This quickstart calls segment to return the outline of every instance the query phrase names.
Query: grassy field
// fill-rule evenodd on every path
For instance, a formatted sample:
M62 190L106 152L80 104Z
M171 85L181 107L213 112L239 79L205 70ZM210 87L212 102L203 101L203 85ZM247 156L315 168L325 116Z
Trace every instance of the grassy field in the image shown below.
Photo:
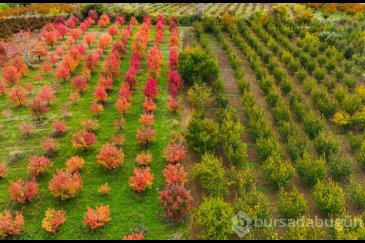
M161 75L158 79L158 85L157 109L155 113L155 122L153 126L157 133L156 139L148 148L153 156L151 171L156 176L151 190L140 194L134 193L129 187L128 180L133 174L133 168L136 167L135 156L141 149L136 142L136 129L140 126L138 122L139 116L144 112L142 104L144 99L143 86L147 79L145 57L142 61L142 67L138 75L137 87L131 98L132 107L125 117L126 122L124 128L125 142L122 148L125 155L124 160L124 166L111 172L107 171L96 163L96 157L102 145L111 141L112 135L116 134L113 123L118 116L114 105L118 96L118 90L124 79L124 75L129 66L129 60L132 53L131 46L133 39L129 40L126 54L121 61L121 75L114 82L112 91L108 95L108 99L100 116L95 118L89 110L93 97L94 88L99 79L98 72L102 63L110 53L111 44L108 51L103 54L102 59L89 81L89 86L86 92L82 94L78 103L69 107L73 117L65 120L69 131L59 139L60 145L58 153L52 159L53 165L45 175L38 179L40 190L36 198L28 205L20 205L10 201L8 189L11 181L27 178L26 168L29 155L40 154L40 142L51 134L51 123L54 118L62 118L61 107L65 104L72 89L70 81L67 81L56 95L56 101L45 119L36 125L37 129L32 137L28 139L23 139L19 131L19 125L23 122L30 122L32 118L29 108L17 108L12 106L5 96L0 97L0 108L3 112L8 107L12 114L9 119L1 115L0 122L5 126L1 133L0 144L3 149L0 155L0 161L6 161L14 151L22 151L26 154L18 161L8 165L8 177L0 182L0 210L9 209L22 211L27 222L20 239L120 239L125 235L137 228L143 228L146 232L146 239L167 239L176 233L187 233L187 226L176 226L166 222L163 216L162 208L158 200L158 194L164 185L162 171L166 163L162 157L163 150L170 140L172 130L180 130L179 125L174 125L173 120L179 120L179 114L171 114L167 108L168 95L167 86L168 40L169 32L166 26L164 34L164 42L161 46L161 51L164 56ZM63 168L67 159L75 155L79 155L85 159L85 165L81 172L83 183L83 188L79 196L62 203L53 197L48 189L48 184L53 173L59 168ZM97 141L90 150L84 152L75 150L71 144L72 134L81 129L81 121L88 118L93 118L99 120L100 128L96 133ZM105 227L92 232L85 227L82 222L87 206L94 207L102 204L110 206L111 214L111 221ZM46 210L51 207L65 210L67 214L67 220L60 228L58 233L54 236L47 233L41 228L41 222ZM57 79L51 74L46 76L39 82L32 80L38 70L33 70L26 74L20 83L32 82L34 86L39 88L41 84L52 83ZM107 196L98 195L97 188L107 182L111 188L111 194ZM153 46L154 34L154 26L152 26L150 41L147 49ZM126 26L121 26L118 35L114 37L114 41L120 38L121 30ZM88 31L105 31L94 27ZM81 71L82 62L73 76ZM97 41L90 48L96 49ZM135 34L139 26L135 26L133 33Z

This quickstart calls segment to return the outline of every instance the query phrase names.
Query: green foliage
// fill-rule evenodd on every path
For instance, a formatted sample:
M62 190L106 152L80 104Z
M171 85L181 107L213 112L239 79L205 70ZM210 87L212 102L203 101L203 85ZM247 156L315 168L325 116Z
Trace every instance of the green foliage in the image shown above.
M303 217L305 218L297 219L294 223L290 224L285 233L285 239L290 240L322 240L324 236L324 233L323 228L318 226L314 227L312 223L313 219L308 217L308 216ZM303 228L303 224L305 225Z
M218 78L218 74L219 70L217 60L205 52L202 48L198 47L187 47L179 54L179 58L178 71L181 75L184 81L185 81L189 84L199 83L204 82L211 83Z
M302 178L304 182L306 185L311 187L316 184L318 180L321 180L325 178L327 173L326 161L323 159L318 159L308 153L305 153L303 157L299 159L298 160L296 165L298 173Z
M323 121L311 114L307 116L306 116L303 122L304 122L304 128L305 132L309 137L309 138L313 139L318 136L319 133L324 129L324 125Z
M326 132L322 132L315 138L314 142L315 148L318 154L321 155L330 156L337 153L339 148L339 143L337 137L334 136L332 132L324 133Z
M352 173L351 166L350 158L346 155L342 155L338 153L339 154L334 154L329 157L328 162L329 170L332 177L333 178L338 181L341 181L346 178Z
M265 138L261 137L256 140L257 153L259 157L261 160L265 160L271 156L276 155L281 155L281 151L280 146L276 139L273 137Z
M314 77L318 80L316 81L322 81L324 79L325 75L325 71L321 68L317 67L314 71L313 73Z
M236 199L235 206L235 210L238 211L242 211L246 213L252 220L263 219L268 219L271 217L271 213L270 204L268 198L261 192L257 190L252 190L243 196Z
M287 144L286 147L291 159L294 161L297 161L298 159L302 158L305 152L309 151L310 147L309 141L307 137L303 134L297 133L299 134L295 134L288 136L287 140Z
M313 197L320 210L330 216L335 216L340 214L344 212L345 208L345 195L341 187L335 182L331 180L326 181L319 181L315 186L313 192Z
M293 188L293 190L289 192L282 190L280 191L279 198L279 210L284 217L288 219L297 219L307 213L308 209L308 205L305 198L303 194L299 192L296 188Z
M88 4L84 6L81 10L82 15L85 19L88 15L89 10L95 10L98 14L99 16L104 13L105 9L104 5L99 3L91 3L93 4Z
M228 174L230 178L231 184L232 182L232 187L239 196L247 195L245 194L255 189L256 178L256 174L255 170L251 169L242 169L240 170L233 166L231 166Z
M193 214L194 224L203 229L200 233L200 237L203 239L212 240L226 240L230 239L233 233L231 226L232 225L231 221L234 214L233 207L232 209L231 205L225 202L220 198L207 197L199 207Z
M224 195L227 191L227 187L229 183L227 179L226 171L222 163L222 159L215 157L213 154L207 153L203 155L201 162L194 165L193 168L193 173L194 177L197 177L202 187L211 195L215 196L219 196Z
M199 111L204 112L207 105L213 101L212 92L212 88L208 87L206 83L195 83L188 91L187 93L189 102Z
M349 197L360 207L363 208L365 207L365 192L362 185L355 177L351 176L349 182L347 189Z
M274 155L270 157L265 161L263 168L267 176L268 180L271 184L277 188L284 188L289 184L292 182L295 170L291 163L288 161L282 161L280 157L278 155Z
M202 118L196 115L190 120L190 122L186 129L184 136L188 144L192 149L200 154L204 154L206 152L213 151L218 143L218 137L219 129L218 125L214 120L206 118Z

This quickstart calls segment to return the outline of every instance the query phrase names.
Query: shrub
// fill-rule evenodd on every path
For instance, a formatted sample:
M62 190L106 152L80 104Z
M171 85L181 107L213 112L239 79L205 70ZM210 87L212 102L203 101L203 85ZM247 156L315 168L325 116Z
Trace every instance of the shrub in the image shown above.
M349 196L352 200L354 202L360 207L363 208L365 207L365 192L360 182L352 176L351 175L349 182L349 184L347 188Z
M236 211L240 211L240 210L244 211L252 220L262 219L261 220L265 219L269 219L271 216L271 212L269 200L263 193L257 190L253 190L249 192L243 197L238 197L235 203L235 207Z
M184 136L188 144L192 149L200 154L204 154L206 152L213 151L218 143L218 137L219 129L218 125L214 120L207 118L202 119L195 116L190 121L186 129Z
M305 152L308 151L309 151L310 146L310 142L309 141L304 134L298 133L297 134L289 135L287 139L286 148L288 152L290 157L293 161L297 161L298 159L302 158Z
M65 122L64 122L60 120L54 120L52 124L52 129L54 134L58 136L64 134L66 132L67 128Z
M14 217L10 212L10 211L5 210L4 213L0 213L0 238L4 238L8 236L15 236L20 235L21 232L24 224L25 224L24 218L21 212L16 212Z
M13 86L10 91L9 90L7 94L9 99L9 100L15 104L17 106L22 106L26 104L27 99L27 95L26 91L22 88L17 86Z
M211 88L206 85L208 84L202 83L195 83L188 91L188 99L189 101L192 105L194 107L200 111L204 111L208 104L212 102L213 101L212 92Z
M318 226L312 227L314 226L310 223L314 221L307 216L303 216L305 217L298 219L291 224L289 224L287 229L285 233L285 239L294 240L319 240L323 239L324 235L324 230L323 232L322 227ZM305 225L305 227L302 226Z
M279 209L281 213L285 217L289 219L297 219L305 215L305 214L308 210L308 206L306 201L304 195L299 192L295 187L292 192L287 192L283 190L280 191L279 198Z
M206 82L210 83L218 78L218 74L219 70L217 61L209 55L202 49L198 47L186 47L179 55L178 71L182 77L187 83L192 84L197 83Z
M46 171L51 165L52 164L50 159L44 156L31 156L29 159L29 163L27 169L29 174L33 176L37 176L45 173Z
M330 155L335 154L338 152L339 144L337 137L336 137L331 133L327 133L321 132L315 139L314 141L315 147L316 150L319 155L332 156Z
M319 181L315 186L313 192L313 197L320 210L327 214L328 215L334 216L338 215L344 211L345 209L345 202L344 193L341 187L336 183L331 180L327 180L329 181Z
M324 79L325 75L325 71L321 68L317 67L314 71L313 74L317 81L322 81Z
M350 89L354 87L356 83L356 79L355 78L350 76L346 76L343 80L344 84Z
M111 189L108 184L109 183L106 183L98 187L98 193L102 194L103 195L109 195L111 190Z
M129 235L123 236L123 240L142 240L144 239L144 235L143 232L138 233L138 234L134 232L133 232Z
M150 168L148 167L144 168L134 168L134 176L130 177L129 178L129 184L131 188L135 191L139 192L143 191L147 188L151 188L154 179L154 175L150 173Z
M78 148L82 148L85 150L90 147L90 146L96 142L96 137L93 132L85 131L80 131L76 133L75 133L72 138L72 143L73 147Z
M151 126L153 123L154 119L154 115L153 114L149 114L145 113L141 115L140 114L139 122L140 124L146 126L144 127Z
M156 131L153 128L149 127L144 127L142 128L138 128L136 132L136 139L138 144L145 145L153 141L156 135Z
M105 144L107 145L103 145L97 157L97 163L98 163L102 165L106 168L110 170L114 169L121 166L123 164L124 154L123 152L119 150L114 146L110 144Z
M184 185L187 180L187 174L184 169L184 168L181 164L177 163L178 164L168 164L163 171L163 176L164 174L166 184L175 184Z
M265 160L271 156L276 155L280 155L281 153L280 145L279 144L274 137L271 137L267 138L259 138L256 140L257 152L258 155L261 160Z
M191 207L192 200L192 196L191 196L189 191L182 185L176 184L167 184L164 189L160 192L159 197L161 203L164 208L164 215L167 219L171 220L176 223L180 223L182 219L184 219L188 212Z
M171 141L164 150L164 158L170 163L175 163L179 162L184 159L187 151L186 150L184 146L184 145L177 143L175 141Z
M350 175L352 171L350 158L346 155L336 154L334 154L329 157L328 162L329 170L331 175L335 180L340 181L344 179Z
M50 155L54 154L57 150L59 145L59 142L56 140L50 137L48 138L47 138L43 141L42 142L42 146L46 153Z
M66 221L66 214L64 210L56 210L52 208L49 208L46 212L44 217L42 221L42 227L48 232L52 233L56 233L56 232L60 226L61 225Z
M249 192L255 189L256 179L256 172L252 169L238 169L234 166L230 166L228 174L234 190L238 195L244 195Z
M263 168L267 176L269 182L277 188L286 187L293 179L294 174L295 170L291 163L288 161L281 161L280 156L276 155L272 155L266 160Z
M54 197L61 198L59 199L64 200L75 197L79 192L82 188L82 180L80 174L77 172L72 172L68 170L59 170L54 174L53 174L52 178L48 186L49 190L50 190Z
M25 123L20 125L20 131L22 135L26 137L30 137L33 133L34 128L35 128L33 124L31 123Z
M78 156L74 156L72 157L66 161L66 168L71 171L73 172L76 171L80 170L84 165L84 159Z
M89 227L90 229L94 230L98 228L102 227L111 220L110 217L110 210L108 205L102 205L98 207L97 206L96 210L89 207L87 207L87 211L85 213L83 223Z
M157 80L152 78L145 83L144 89L144 93L145 97L154 99L153 98L157 97L158 89L157 84Z
M193 216L194 222L198 226L203 228L199 236L203 239L220 240L227 240L231 238L233 231L232 233L231 225L232 225L231 221L234 214L233 208L229 204L225 202L220 198L207 197L195 212Z
M306 185L311 187L316 184L318 180L321 180L325 178L327 173L327 169L326 162L324 159L317 159L313 156L312 156L307 153L305 153L303 157L299 159L296 163L297 170L299 175L301 176L303 180Z
M11 200L12 200L19 203L25 204L27 203L37 195L38 191L39 190L38 185L34 178L33 179L26 181L19 180L15 182L11 182L9 189L10 195Z
M135 161L140 165L143 166L148 166L152 161L152 155L150 151L142 151L141 153L137 154Z
M316 138L320 132L324 129L324 122L318 118L317 118L313 115L311 114L305 117L303 122L304 124L304 130L308 137L312 139Z
M201 185L208 193L214 196L219 196L225 194L227 191L227 187L229 183L227 179L227 175L221 159L216 157L209 153L207 153L202 156L202 161L199 163L194 165L192 170L194 177L198 178Z
M87 89L88 85L87 80L81 76L78 76L74 77L74 78L72 82L72 86L80 93L84 92Z

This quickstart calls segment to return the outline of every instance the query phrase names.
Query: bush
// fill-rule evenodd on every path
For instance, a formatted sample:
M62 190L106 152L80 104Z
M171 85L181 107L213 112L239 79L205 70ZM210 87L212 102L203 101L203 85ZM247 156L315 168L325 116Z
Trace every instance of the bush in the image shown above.
M180 223L182 219L184 219L188 212L191 207L192 200L192 196L191 196L189 191L182 185L174 184L167 184L164 189L164 190L160 192L160 196L159 198L164 208L164 214L166 218L171 220L176 223Z
M95 210L89 207L87 207L87 211L85 212L84 219L83 221L85 225L87 225L90 229L94 230L103 226L108 222L111 220L110 217L110 210L108 205L102 205L98 207Z
M313 192L313 197L320 210L330 216L335 216L341 214L345 209L345 195L341 187L336 183L331 180L326 181L319 181L315 186Z
M190 121L184 134L184 136L188 144L192 149L200 154L204 154L206 152L213 151L215 148L218 142L219 129L218 125L214 120L207 118L202 119L196 116L194 116Z
M257 153L259 157L261 160L265 160L271 156L278 155L280 156L281 154L281 149L279 144L275 138L274 137L271 137L267 138L258 138L256 141L256 147Z
M96 137L94 133L93 132L85 131L79 131L72 136L72 143L73 147L78 148L82 148L85 150L90 147L90 146L96 142Z
M269 219L271 216L271 212L269 199L261 192L257 190L253 190L249 192L243 197L238 197L235 203L235 210L238 211L243 211L253 220L262 219L260 220Z
M346 86L350 89L354 87L356 83L356 79L355 78L350 76L346 76L343 81Z
M148 167L144 168L134 168L134 176L129 177L129 184L130 186L134 191L141 192L152 187L152 184L154 179L154 175L150 173L150 168Z
M30 180L26 181L19 180L15 182L11 182L9 189L10 195L11 200L12 200L19 203L26 204L38 194L39 188L37 183L34 178Z
M56 233L56 232L60 226L61 225L65 222L66 218L66 214L64 210L56 210L52 208L49 208L46 212L44 217L42 221L42 227L48 232L52 233Z
M267 176L269 182L277 188L286 187L293 179L293 175L294 177L295 170L291 163L288 161L282 161L279 155L274 155L272 156L271 156L266 160L263 168Z
M66 161L66 168L71 171L77 171L81 169L84 165L84 159L78 156L74 156L72 157Z
M302 83L306 78L307 77L307 73L304 69L300 69L296 74L296 78Z
M232 184L232 187L238 195L244 195L249 192L255 189L256 179L256 174L254 170L252 169L244 169L240 170L233 166L231 166L228 173L230 180Z
M163 176L164 174L166 184L175 184L184 185L187 181L187 174L184 169L184 168L181 164L177 163L178 164L168 164L163 171Z
M197 177L202 187L210 194L214 196L219 196L223 195L227 192L227 188L229 183L227 179L227 175L221 159L216 157L209 153L203 155L201 162L193 166L193 173L194 177Z
M318 135L324 128L324 122L318 118L317 119L314 115L310 114L304 118L304 129L305 133L309 136L310 139L313 139L318 136Z
M105 144L107 145L103 145L97 157L97 163L98 163L102 165L109 170L111 170L121 166L123 164L124 154L121 150L118 150L115 146L110 144Z
M325 71L321 68L317 67L314 71L313 74L317 81L319 81L319 82L323 80L325 76Z
M198 47L188 47L182 51L179 55L178 71L181 75L184 81L190 84L205 82L210 83L218 78L218 74L219 70L217 61L209 55L202 49Z
M279 198L279 210L282 215L288 219L297 219L305 215L308 211L308 205L305 198L303 194L301 194L295 187L291 192L287 192L283 190L280 191Z
M21 212L16 212L14 217L10 212L10 211L5 210L4 213L0 213L0 238L4 238L10 236L15 236L20 235L20 234L25 223L23 215Z
M325 178L327 173L326 161L323 159L317 159L313 156L312 156L307 153L305 153L303 157L298 160L296 164L298 173L302 178L304 182L306 185L311 187L316 184L318 180L321 180Z
M75 197L79 192L82 188L82 182L80 174L77 172L73 172L66 170L59 170L54 174L53 174L52 178L48 186L49 190L50 190L54 197L61 198L59 199L64 200Z
M194 83L194 84L188 91L188 99L191 104L195 108L199 111L203 111L204 112L207 105L213 101L212 93L212 89L209 87L204 83Z
M304 134L296 133L297 134L289 135L287 139L286 148L288 152L290 157L293 161L297 161L298 159L302 158L305 152L308 151L309 151L310 145L309 141L305 135Z
M338 181L341 181L346 178L352 173L351 164L350 158L346 155L342 155L338 153L339 154L334 154L329 157L328 162L329 170L332 177L333 178Z
M44 156L31 156L29 159L29 163L27 167L28 173L33 176L36 176L44 174L46 171L51 165L52 164L50 159Z
M314 141L315 149L319 155L323 155L327 157L332 156L330 155L335 154L338 152L339 144L337 137L334 136L332 132L324 133L326 132L321 132L315 139Z
M315 227L314 228L312 224L313 220L307 216L303 217L305 218L301 218L290 224L285 233L285 239L292 240L322 240L324 236L324 232L320 226ZM302 226L305 225L305 227Z
M194 222L198 227L202 227L202 230L199 236L203 239L214 240L226 240L230 239L232 235L231 222L234 213L233 209L230 205L219 198L207 197L195 212L193 216Z
M365 207L365 192L361 184L358 180L353 177L350 177L349 184L347 188L349 196L352 200L354 202L360 207L363 208Z

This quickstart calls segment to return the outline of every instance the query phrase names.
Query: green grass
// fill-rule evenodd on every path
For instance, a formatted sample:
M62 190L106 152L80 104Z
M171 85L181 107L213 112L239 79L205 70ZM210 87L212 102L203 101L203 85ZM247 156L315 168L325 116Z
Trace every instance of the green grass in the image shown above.
M18 128L21 121L31 119L30 112L27 108L11 108L14 120L7 120L1 116L0 122L5 125L0 142L1 147L4 148L0 154L0 160L5 161L8 157L8 152L15 150L21 150L28 151L26 156L16 163L9 165L8 177L0 182L0 210L9 209L23 212L26 223L22 234L18 239L120 239L137 227L143 227L146 231L146 239L167 239L177 232L183 232L185 236L189 234L186 224L175 226L165 221L161 205L158 200L158 192L163 189L164 183L162 171L166 164L162 157L164 148L170 140L172 130L180 128L172 126L172 119L179 120L179 114L172 115L167 109L168 95L167 87L168 37L168 31L166 27L164 43L160 46L164 57L161 75L158 79L159 86L158 103L153 126L157 132L156 140L148 147L153 156L151 171L156 176L151 190L138 194L129 189L128 178L133 175L133 168L136 167L135 156L142 149L137 145L135 136L136 130L139 126L138 120L140 115L144 112L142 104L144 99L143 86L147 79L146 74L145 57L142 61L142 67L138 75L137 87L132 96L131 102L132 106L130 110L125 116L126 123L124 127L125 142L122 148L125 155L123 167L111 172L107 171L96 163L96 157L102 145L111 141L112 136L116 133L113 123L118 114L114 106L118 96L118 91L123 81L123 77L129 66L132 39L129 41L126 55L121 62L121 76L113 83L113 90L108 94L108 98L100 117L92 117L99 120L100 128L96 133L97 141L87 152L79 151L74 149L71 144L72 134L81 129L81 121L92 116L89 107L93 99L94 88L99 79L100 64L89 81L89 86L86 92L82 94L78 103L69 108L73 116L66 120L68 128L67 134L58 139L60 145L58 154L52 158L53 165L45 175L38 179L40 190L36 198L29 205L20 205L10 201L8 188L11 181L27 178L26 168L29 154L41 154L39 143L51 133L50 125L52 120L57 117L62 117L60 110L62 106L67 100L72 88L69 81L63 84L60 92L56 94L56 102L52 107L45 120L37 128L37 133L31 138L26 140L21 137ZM84 185L81 193L74 198L62 203L53 197L47 187L53 173L59 168L63 168L66 160L75 155L82 156L86 161L81 173ZM87 206L94 207L103 204L110 205L111 215L111 221L106 226L95 231L88 230L82 222ZM42 229L41 222L45 212L50 207L66 210L67 220L55 235L50 235ZM107 182L111 188L111 195L105 197L97 194L97 187ZM0 97L0 106L2 110L10 105L6 97ZM51 75L40 82L47 83L54 81L55 77ZM28 73L24 79L31 80L37 70ZM151 40L154 40L154 27L151 27ZM103 62L110 52L105 53L99 64ZM74 72L79 74L82 65ZM151 41L148 48L154 45ZM138 26L134 30L134 35L137 31Z

